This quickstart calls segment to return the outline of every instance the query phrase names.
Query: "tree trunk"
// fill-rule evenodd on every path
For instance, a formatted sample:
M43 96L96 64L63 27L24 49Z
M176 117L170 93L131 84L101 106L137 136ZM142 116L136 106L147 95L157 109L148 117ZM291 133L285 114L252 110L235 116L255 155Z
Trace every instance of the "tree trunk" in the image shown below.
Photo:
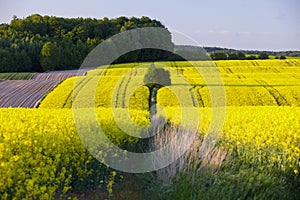
M151 88L149 88L150 95L149 96L149 105L150 119L152 119L152 117L156 115L157 111L157 106L156 108L157 100L157 92L159 88L155 87Z

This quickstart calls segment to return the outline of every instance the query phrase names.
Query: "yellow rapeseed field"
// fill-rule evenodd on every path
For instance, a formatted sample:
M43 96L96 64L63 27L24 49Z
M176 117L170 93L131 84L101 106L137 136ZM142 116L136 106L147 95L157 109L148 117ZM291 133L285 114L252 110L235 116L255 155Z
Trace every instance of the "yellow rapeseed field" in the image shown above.
M98 163L84 147L77 133L71 108L74 97L79 97L78 101L85 107L85 100L80 98L86 96L91 88L96 87L96 92L93 96L99 123L109 138L120 146L129 143L135 143L138 139L127 136L118 126L113 116L113 111L121 115L129 110L132 121L137 124L146 126L150 124L148 110L149 92L147 87L143 85L143 77L150 64L145 63L135 64L114 65L105 70L100 68L88 72L87 76L70 78L64 81L45 97L37 109L6 108L0 110L0 199L51 199L58 195L63 196L75 189L82 187L105 187L111 193L114 180L119 174L105 165ZM282 60L228 61L215 61L216 65L225 84L212 85L208 87L223 87L226 92L226 114L225 121L218 143L232 153L251 166L255 164L260 168L273 172L278 171L299 182L300 158L300 60ZM200 134L206 135L211 119L211 97L204 77L209 77L213 81L215 74L200 74L187 62L161 62L154 64L163 66L167 69L171 66L171 75L172 85L159 90L157 98L159 110L169 121L176 124L181 122L182 109L188 109L190 114L200 113L199 130ZM179 77L185 78L190 86L190 90L181 92L186 86ZM184 98L178 99L175 93L182 93ZM206 68L205 62L197 61L201 67ZM128 121L124 118L123 124L127 125ZM91 84L98 81L96 86Z

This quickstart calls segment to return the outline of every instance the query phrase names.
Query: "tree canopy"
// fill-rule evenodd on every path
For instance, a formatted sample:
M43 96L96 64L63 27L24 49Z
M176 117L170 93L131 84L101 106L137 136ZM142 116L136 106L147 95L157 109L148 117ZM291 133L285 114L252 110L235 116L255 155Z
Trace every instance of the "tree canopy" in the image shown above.
M155 66L153 63L152 66L148 68L148 69L144 77L144 83L150 90L154 88L156 88L158 89L162 87L171 85L170 72L162 68L156 67Z
M14 16L9 24L0 24L0 72L27 71L42 71L51 70L74 69L79 68L83 60L91 50L104 40L122 31L128 30L141 27L159 27L166 28L158 21L144 16L140 18L133 17L129 18L125 17L119 17L114 19L102 18L104 19L81 18L66 18L51 16L42 16L38 14L34 14L22 19Z

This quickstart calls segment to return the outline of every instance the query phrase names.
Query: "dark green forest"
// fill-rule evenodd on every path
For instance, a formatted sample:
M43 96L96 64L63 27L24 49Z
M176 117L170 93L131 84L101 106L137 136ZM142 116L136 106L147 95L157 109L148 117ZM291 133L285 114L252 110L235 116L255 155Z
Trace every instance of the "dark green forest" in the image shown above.
M83 60L92 49L104 40L114 35L123 31L140 27L159 27L166 28L159 21L144 17L139 18L133 17L129 18L125 17L119 17L115 19L111 19L105 18L101 19L83 18L66 18L51 16L42 16L38 14L33 14L23 19L17 18L15 15L9 24L0 24L0 72L21 72L31 71L42 72L51 70L74 69L79 68Z

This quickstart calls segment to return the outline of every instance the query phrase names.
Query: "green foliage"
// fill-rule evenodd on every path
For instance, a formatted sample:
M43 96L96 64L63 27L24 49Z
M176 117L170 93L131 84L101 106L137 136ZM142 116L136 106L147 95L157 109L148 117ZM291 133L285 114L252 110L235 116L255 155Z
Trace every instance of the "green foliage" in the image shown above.
M291 191L291 189L287 188L284 178L280 177L280 178L268 171L254 170L253 168L239 170L229 169L223 169L222 171L216 172L207 171L203 170L201 174L196 175L192 172L189 174L183 174L177 178L171 186L159 188L154 186L155 190L151 191L153 195L148 199L205 199L203 200L218 199L222 200L229 199L278 199L276 198L285 199L293 199L297 195L295 191ZM244 167L240 165L239 167Z
M280 56L280 60L281 59L285 60L286 58L286 56L282 56L284 55Z
M239 59L240 60L244 60L246 57L244 53L242 52L238 52L237 55Z
M156 68L154 64L152 64L147 71L144 77L144 84L151 89L155 88L160 88L162 87L171 85L171 83L170 72L162 68L157 67Z
M258 58L261 59L269 59L269 55L267 53L263 52L259 54Z
M25 50L21 50L15 45L13 49L2 49L0 46L0 72L9 72L13 71L17 72L28 71L25 69L30 68L31 68L31 61ZM11 67L15 68L13 69L15 70L11 70Z
M242 52L236 52L238 53L234 53L228 54L228 60L244 60L246 58L244 53Z
M58 63L57 58L59 54L57 45L54 43L50 42L46 42L43 46L41 52L42 59L41 62L42 66L46 72L47 71L55 70Z
M182 60L182 58L175 54L174 53L158 49L154 49L149 48L145 49L141 49L133 51L132 51L121 56L113 62L114 64L121 63L140 62L150 62L159 61L178 60ZM173 49L173 45L171 42L171 38L168 38L165 42L167 43L163 45L167 45L171 48L169 49Z
M236 51L227 53L223 52L219 52L211 53L210 55L213 60L247 60L264 59L269 59L269 57L266 52L260 52L258 56L254 54L249 54L251 55L246 56L244 52L240 51Z
M178 54L173 56L168 60L170 61L184 61L189 60L187 61L200 60L210 60L210 57L204 49L204 48L196 46L184 45L176 45L174 49L175 54Z
M218 52L211 54L211 58L214 60L227 60L228 59L228 55L222 52Z
M255 55L252 55L245 57L249 60L253 60L257 59L257 56Z
M153 20L147 17L135 18L120 17L115 19L110 19L106 18L102 19L80 18L64 18L51 16L42 16L38 14L34 14L23 19L20 19L14 16L10 24L0 24L0 72L38 71L38 72L55 69L70 69L79 68L84 59L91 50L102 41L122 31L140 27L164 27L159 21ZM49 51L47 52L47 47Z
M247 55L257 55L263 52L258 50L241 50L243 51L238 50L225 48L217 47L202 47L209 53L222 52L228 54L237 53L241 52ZM283 55L290 58L295 59L300 56L300 51L262 51L269 55L271 56L278 57L278 58L282 55Z

